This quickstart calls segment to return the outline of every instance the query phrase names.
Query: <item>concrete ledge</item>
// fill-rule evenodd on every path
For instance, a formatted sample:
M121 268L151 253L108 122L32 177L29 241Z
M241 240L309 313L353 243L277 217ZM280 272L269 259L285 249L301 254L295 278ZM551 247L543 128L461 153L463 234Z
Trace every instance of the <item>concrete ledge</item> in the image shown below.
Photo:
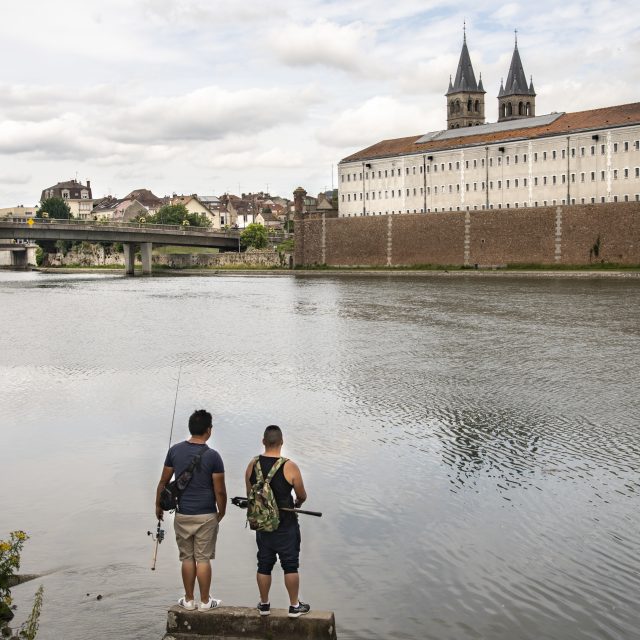
M10 588L41 577L39 574L18 574L16 575L9 576L8 581L8 587Z
M272 609L270 616L261 616L256 609L245 607L223 607L205 612L185 610L178 606L173 606L168 611L167 632L163 640L311 640L336 640L335 618L333 612L312 610L309 614L296 618L289 618L285 609Z

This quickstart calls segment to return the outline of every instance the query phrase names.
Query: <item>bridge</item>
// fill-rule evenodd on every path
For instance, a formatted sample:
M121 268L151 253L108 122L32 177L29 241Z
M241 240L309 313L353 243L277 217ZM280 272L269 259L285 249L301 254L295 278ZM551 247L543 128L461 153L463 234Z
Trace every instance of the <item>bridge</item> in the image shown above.
M0 238L7 240L50 241L64 240L78 242L103 242L123 244L126 274L130 275L134 274L135 247L140 244L143 274L151 274L153 245L174 245L217 248L221 251L240 251L240 230L212 231L202 227L163 225L155 225L140 223L89 222L70 220L50 220L44 221L17 222L0 220Z

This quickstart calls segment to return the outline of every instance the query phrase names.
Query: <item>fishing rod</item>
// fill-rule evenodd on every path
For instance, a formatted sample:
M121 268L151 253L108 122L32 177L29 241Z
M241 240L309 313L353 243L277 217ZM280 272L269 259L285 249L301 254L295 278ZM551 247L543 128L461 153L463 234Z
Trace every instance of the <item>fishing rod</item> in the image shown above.
M164 539L165 535L165 531L162 527L162 518L159 517L155 534L151 531L147 531L147 535L151 537L155 544L152 562L151 570L155 571L157 556L158 552L158 548ZM176 387L170 433L168 445L170 449L174 426L175 416L180 382L182 365L180 365Z
M297 508L278 507L280 511L284 511L291 512L319 517L322 517L322 512L310 511ZM235 497L231 499L232 504L240 508L246 509L248 506L248 499L245 497Z
M158 523L155 535L152 531L147 531L147 535L151 536L152 540L156 543L154 550L152 563L151 570L155 571L158 549L159 544L161 544L164 539L165 533L161 526L161 520L158 520Z

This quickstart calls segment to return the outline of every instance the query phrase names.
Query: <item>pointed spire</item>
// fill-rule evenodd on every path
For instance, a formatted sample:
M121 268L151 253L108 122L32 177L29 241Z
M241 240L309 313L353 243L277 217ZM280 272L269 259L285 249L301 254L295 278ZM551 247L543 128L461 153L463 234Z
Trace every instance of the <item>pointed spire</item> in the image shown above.
M454 83L449 89L447 94L463 91L474 92L479 91L466 42L466 21L464 25L463 43L457 70Z
M449 85L447 93L451 93L453 91L452 78L451 74L450 73Z
M504 89L503 82L503 78L501 78L501 83L499 91L498 98L503 97L505 92Z
M483 87L482 78L482 77L481 73L480 73L478 85L478 91L481 92L486 93Z
M517 44L517 29L514 50L504 90L499 96L504 95L529 95L530 91L523 68Z
M533 96L537 95L535 93L533 82L532 79L532 76L531 76L529 88L529 94Z

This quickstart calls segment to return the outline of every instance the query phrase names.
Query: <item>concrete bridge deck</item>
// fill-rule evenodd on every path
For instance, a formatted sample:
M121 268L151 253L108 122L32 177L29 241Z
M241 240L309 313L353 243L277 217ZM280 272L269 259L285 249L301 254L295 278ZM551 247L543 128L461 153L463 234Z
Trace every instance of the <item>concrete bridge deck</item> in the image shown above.
M87 222L72 220L40 220L27 223L0 220L0 238L9 240L50 241L63 240L77 242L96 242L123 243L126 273L130 275L134 274L135 246L140 244L142 261L142 271L146 274L151 274L151 255L153 244L217 248L221 251L238 251L240 247L240 230L213 231L200 227L161 225L152 225L140 223Z

